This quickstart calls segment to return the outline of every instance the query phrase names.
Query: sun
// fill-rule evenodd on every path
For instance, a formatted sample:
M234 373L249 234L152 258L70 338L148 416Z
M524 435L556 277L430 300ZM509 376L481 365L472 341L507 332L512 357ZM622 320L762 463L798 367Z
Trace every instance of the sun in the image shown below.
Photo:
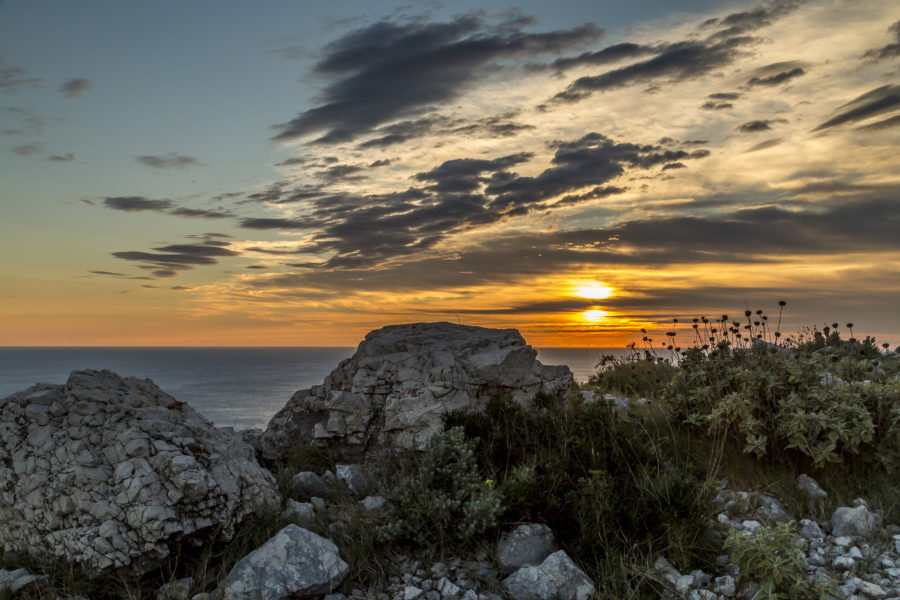
M613 295L614 289L608 286L595 282L591 282L578 285L574 290L574 294L579 297L596 300L608 298Z
M602 310L592 309L582 313L582 317L587 321L595 322L599 321L608 316L607 312Z

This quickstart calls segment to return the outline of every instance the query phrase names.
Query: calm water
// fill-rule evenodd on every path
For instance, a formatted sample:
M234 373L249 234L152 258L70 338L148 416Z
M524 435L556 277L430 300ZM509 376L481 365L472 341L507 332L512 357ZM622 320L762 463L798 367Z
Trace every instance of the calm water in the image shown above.
M356 348L302 348L0 348L0 398L25 389L38 382L63 384L71 371L82 369L110 369L122 375L151 379L165 391L180 400L187 402L217 425L239 428L264 427L272 415L282 408L295 391L320 384L341 360L352 355ZM538 348L538 358L545 364L568 364L578 381L583 381L594 372L594 367L603 353L623 353L623 349L581 348Z

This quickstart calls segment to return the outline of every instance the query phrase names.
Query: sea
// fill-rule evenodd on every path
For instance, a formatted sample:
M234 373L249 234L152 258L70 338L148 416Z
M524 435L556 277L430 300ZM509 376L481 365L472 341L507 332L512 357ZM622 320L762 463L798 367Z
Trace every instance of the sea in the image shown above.
M121 375L152 379L162 389L177 399L188 403L216 425L240 429L265 427L271 417L285 405L295 391L320 384L340 361L351 356L356 350L351 347L219 347L213 348L173 347L0 347L0 399L38 383L63 384L71 371L85 369L109 369ZM539 360L546 365L568 364L577 381L583 382L596 371L596 366L603 354L623 355L626 351L621 348L536 348Z

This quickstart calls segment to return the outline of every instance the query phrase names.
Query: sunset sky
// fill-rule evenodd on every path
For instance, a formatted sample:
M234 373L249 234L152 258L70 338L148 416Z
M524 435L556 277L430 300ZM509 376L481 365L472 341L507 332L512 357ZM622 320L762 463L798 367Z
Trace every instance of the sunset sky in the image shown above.
M0 0L0 345L355 345L369 330L396 323L438 320L517 329L535 346L618 346L634 338L641 327L662 332L678 319L762 309L777 315L779 299L787 302L783 329L853 321L855 334L900 344L900 10L885 0L741 1L598 0L429 2L264 0L239 1Z

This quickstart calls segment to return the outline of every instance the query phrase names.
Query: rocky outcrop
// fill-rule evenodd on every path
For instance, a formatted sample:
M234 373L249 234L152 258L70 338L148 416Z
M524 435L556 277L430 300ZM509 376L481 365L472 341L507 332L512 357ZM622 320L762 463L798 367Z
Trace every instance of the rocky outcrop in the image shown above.
M219 429L187 405L166 394L151 381L121 377L110 371L73 371L65 385L39 385L0 400L0 546L4 550L26 552L40 558L63 558L94 574L111 568L126 567L135 572L148 571L169 553L169 543L178 541L202 543L216 530L229 539L236 524L251 513L281 503L273 476L256 462L254 451L231 429Z
M369 333L354 355L340 364L321 385L295 393L286 406L274 416L260 439L260 449L267 459L276 459L297 442L314 443L354 455L373 447L386 445L414 449L424 449L433 433L440 429L442 414L457 409L478 409L494 392L509 393L518 402L527 402L539 392L568 393L573 383L571 371L565 366L545 366L535 359L536 351L513 329L500 330L443 323L420 323L386 327Z
M349 573L349 566L340 558L337 547L329 540L295 525L288 525L262 546L240 560L212 595L215 600L279 600L283 598L301 598L325 594L334 590Z

